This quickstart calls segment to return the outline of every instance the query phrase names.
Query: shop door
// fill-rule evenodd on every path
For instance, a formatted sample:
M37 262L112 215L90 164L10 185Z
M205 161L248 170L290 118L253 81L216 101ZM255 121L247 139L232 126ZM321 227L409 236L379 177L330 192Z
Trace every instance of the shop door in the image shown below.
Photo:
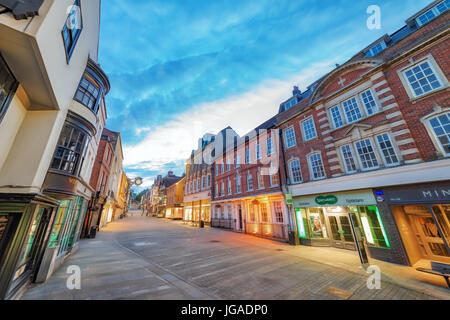
M242 210L241 205L238 205L239 222L239 230L242 230L243 229L242 214Z
M405 206L404 210L408 218L416 236L416 240L422 253L423 258L427 259L440 261L448 263L450 262L450 255L442 237L440 236L438 227L435 222L431 214L425 206ZM432 209L437 213L442 210L442 206L436 206ZM441 223L447 221L438 221Z
M332 235L332 245L338 248L346 249L351 250L356 250L355 242L353 237L351 223L349 217L346 215L329 215L328 218Z

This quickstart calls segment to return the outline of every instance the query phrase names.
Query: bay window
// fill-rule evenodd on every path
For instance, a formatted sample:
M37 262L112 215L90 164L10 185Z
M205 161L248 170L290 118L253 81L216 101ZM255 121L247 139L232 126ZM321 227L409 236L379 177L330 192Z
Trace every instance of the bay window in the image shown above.
M0 121L1 121L5 113L14 94L17 87L17 82L15 78L6 63L0 54Z

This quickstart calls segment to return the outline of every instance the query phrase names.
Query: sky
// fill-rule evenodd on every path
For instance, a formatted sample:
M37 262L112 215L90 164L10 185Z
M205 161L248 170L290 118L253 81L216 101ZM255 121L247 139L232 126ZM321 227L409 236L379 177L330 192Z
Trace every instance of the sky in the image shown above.
M100 51L99 62L110 78L112 88L106 99L108 113L107 128L121 132L124 154L124 169L128 176L144 178L143 188L151 186L155 177L171 171L178 175L184 174L184 163L205 133L216 133L230 125L238 134L243 135L276 114L281 103L292 96L292 89L295 84L302 90L319 78L347 60L386 33L393 33L404 25L404 21L431 2L431 0L352 0L174 0L102 0ZM369 30L366 22L370 15L366 9L371 5L378 5L381 10L381 29Z

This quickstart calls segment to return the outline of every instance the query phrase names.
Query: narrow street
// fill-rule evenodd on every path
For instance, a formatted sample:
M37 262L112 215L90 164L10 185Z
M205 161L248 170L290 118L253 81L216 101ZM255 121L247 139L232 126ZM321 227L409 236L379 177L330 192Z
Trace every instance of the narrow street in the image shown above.
M380 290L369 290L366 285L367 277L353 272L304 259L290 253L291 245L216 229L201 229L189 227L179 222L139 216L140 212L134 211L125 219L110 223L95 239L80 241L80 247L46 283L33 285L21 299L33 299L140 299L278 299L434 299L431 296L383 281ZM81 272L81 290L68 290L66 286L68 266L80 266ZM331 287L341 289L336 296Z

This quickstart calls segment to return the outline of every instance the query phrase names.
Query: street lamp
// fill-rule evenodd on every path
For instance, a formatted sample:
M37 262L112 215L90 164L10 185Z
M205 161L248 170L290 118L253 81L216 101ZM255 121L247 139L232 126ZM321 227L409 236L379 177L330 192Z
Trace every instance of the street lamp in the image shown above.
M134 185L138 186L142 185L143 181L144 180L140 177L137 177L133 179L128 178L128 200L127 205L128 203L127 210L128 212L128 207L131 200L130 194L131 188ZM123 215L126 216L126 213Z

